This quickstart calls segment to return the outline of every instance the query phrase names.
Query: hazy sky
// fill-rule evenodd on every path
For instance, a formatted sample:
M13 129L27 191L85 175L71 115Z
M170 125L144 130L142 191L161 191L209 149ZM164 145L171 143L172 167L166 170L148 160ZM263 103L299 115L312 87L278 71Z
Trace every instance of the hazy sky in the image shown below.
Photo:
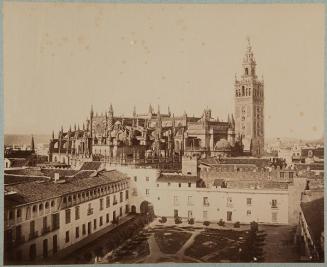
M200 115L206 106L212 109L213 116L224 120L234 109L234 77L236 72L240 77L242 60L246 46L246 36L250 36L257 63L257 73L260 78L263 73L265 84L265 137L283 137L318 138L323 135L324 111L324 6L320 4L273 5L225 4L166 4L64 4L4 2L4 75L5 133L50 134L54 128L56 134L62 125L66 128L71 124L84 122L88 115L92 103L96 112L105 111L112 102L116 114L132 114L134 104L139 112L146 112L150 103L161 106L161 112L166 112L168 104L175 115L181 114L185 111L190 115Z

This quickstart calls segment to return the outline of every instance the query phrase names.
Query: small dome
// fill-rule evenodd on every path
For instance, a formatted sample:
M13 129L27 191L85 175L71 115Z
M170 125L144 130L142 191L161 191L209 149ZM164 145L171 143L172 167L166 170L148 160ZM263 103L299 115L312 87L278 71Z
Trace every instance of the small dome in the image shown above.
M215 146L215 150L230 150L231 146L229 142L226 139L222 139L218 141Z

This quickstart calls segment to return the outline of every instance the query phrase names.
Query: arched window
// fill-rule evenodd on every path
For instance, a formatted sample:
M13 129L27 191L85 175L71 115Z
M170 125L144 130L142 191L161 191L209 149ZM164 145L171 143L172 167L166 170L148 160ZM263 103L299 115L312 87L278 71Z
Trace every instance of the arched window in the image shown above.
M245 74L248 75L248 68L245 68Z
M40 211L43 210L43 204L41 204L43 203L39 204L39 209Z
M242 96L246 95L245 94L245 89L243 85L242 87Z
M249 96L251 96L251 88L249 88Z

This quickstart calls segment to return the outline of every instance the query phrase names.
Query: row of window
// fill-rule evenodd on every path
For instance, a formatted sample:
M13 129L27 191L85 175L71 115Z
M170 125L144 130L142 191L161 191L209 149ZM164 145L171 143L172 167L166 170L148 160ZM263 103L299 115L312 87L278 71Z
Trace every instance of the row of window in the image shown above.
M88 235L92 233L92 227L95 232L99 226L99 228L103 226L105 225L103 224L109 224L110 222L110 217L109 213L106 213L105 219L105 223L104 221L104 217L100 216L98 220L96 218L91 221L86 224L82 224L82 227L77 226L75 229L75 238L77 239L81 237L79 236L83 236ZM70 240L70 232L68 229L65 234L65 241L67 244ZM113 211L112 218L113 222L114 221L118 218L117 217L116 211ZM129 213L129 204L125 205L125 214ZM123 216L123 207L120 207L119 212L119 216Z
M33 213L42 212L44 209L47 210L51 207L55 207L55 202L53 199L52 201L48 201L44 203L40 203L39 205L33 205L32 208ZM8 218L9 220L13 220L15 217L15 212L16 214L16 218L18 219L22 218L22 208L18 208L14 211L15 210L9 210ZM27 207L26 210L27 213L26 218L29 218L30 216L30 207Z
M66 209L65 212L65 220L66 224L70 223L71 221L71 209ZM75 220L81 219L80 218L80 206L75 206ZM87 215L92 215L93 213L92 203L89 203L88 206L87 211ZM104 198L100 198L99 201L100 202L99 209L100 211L104 210ZM106 199L106 208L109 208L110 206L110 196L107 196ZM120 192L120 196L119 194L120 199L120 203L122 203L124 201L123 192ZM119 204L118 203L116 197L116 195L113 195L113 205ZM128 200L129 196L129 192L127 189L125 192L125 200Z
M207 197L203 197L203 206L209 206L209 198ZM192 206L193 204L193 198L192 196L188 196L187 203L187 205ZM276 199L272 199L271 203L271 207L273 208L277 208L277 201ZM179 197L175 195L173 201L175 206L179 205ZM232 197L227 197L227 206L231 206L232 204ZM246 203L248 206L252 205L252 198L246 198Z
M226 220L228 221L232 221L233 213L232 211L227 211L226 214ZM278 218L277 220L278 213L276 212L272 212L272 222L277 222ZM208 215L208 211L203 211L202 216L203 220L207 220L209 218ZM188 210L188 216L189 218L193 218L193 214L192 210ZM251 210L247 210L246 213L247 217L251 217L252 213L252 211ZM178 217L178 210L174 210L174 216L177 217Z
M85 198L93 197L96 198L100 196L101 195L109 194L115 192L125 189L127 186L127 182L123 182L123 183L113 185L109 185L90 190L88 190L84 192L79 193L68 196L65 196L63 199L63 204L70 203L73 201L85 201Z
M36 244L34 243L30 245L29 252L29 258L31 261L35 260L37 255L37 251ZM47 258L48 256L49 251L48 244L48 239L44 239L42 243L43 249L43 258ZM52 253L55 254L56 254L58 250L58 244L57 235L54 235L52 238L52 248L53 246ZM22 259L22 252L20 249L16 254L16 259L17 261L21 261Z
M134 181L137 182L138 178L137 176L134 176ZM149 180L149 177L145 177L146 182L149 182L150 178Z
M287 172L280 172L280 178L286 178ZM294 177L294 173L292 172L288 172L288 178L293 178Z

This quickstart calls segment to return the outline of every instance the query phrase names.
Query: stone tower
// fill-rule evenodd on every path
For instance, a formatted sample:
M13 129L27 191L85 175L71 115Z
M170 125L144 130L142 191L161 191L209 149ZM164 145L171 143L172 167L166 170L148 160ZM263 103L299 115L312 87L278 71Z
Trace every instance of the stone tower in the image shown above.
M243 73L239 81L235 76L235 129L236 135L240 135L242 137L242 141L244 148L244 152L246 152L253 156L261 156L264 151L264 84L263 80L258 80L256 73L256 62L253 53L249 38L248 39L248 44L242 65L243 69Z

